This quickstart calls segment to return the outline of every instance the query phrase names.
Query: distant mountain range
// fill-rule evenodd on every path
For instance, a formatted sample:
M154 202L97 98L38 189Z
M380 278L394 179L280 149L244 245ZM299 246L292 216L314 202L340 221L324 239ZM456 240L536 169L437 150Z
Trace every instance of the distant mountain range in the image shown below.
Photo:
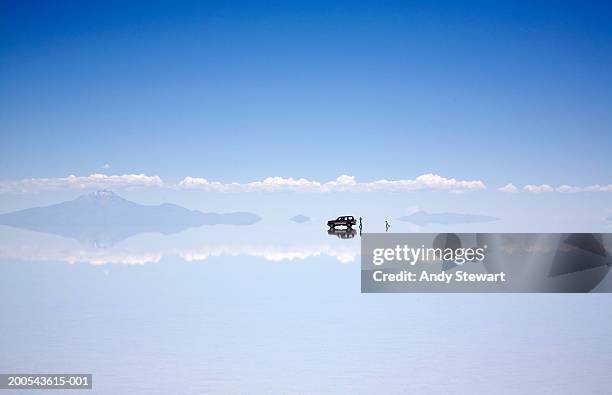
M399 218L400 221L409 222L417 225L438 224L459 224L478 223L496 221L500 218L489 216L471 214L451 213L430 213L423 211L419 211L407 216L403 216Z
M245 212L219 213L205 213L166 203L156 206L148 206L129 201L108 190L101 190L77 198L73 200L53 205L22 210L0 215L0 225L4 225L36 231L55 234L98 246L108 246L138 233L151 232L171 234L193 227L208 225L250 225L262 220L256 214Z

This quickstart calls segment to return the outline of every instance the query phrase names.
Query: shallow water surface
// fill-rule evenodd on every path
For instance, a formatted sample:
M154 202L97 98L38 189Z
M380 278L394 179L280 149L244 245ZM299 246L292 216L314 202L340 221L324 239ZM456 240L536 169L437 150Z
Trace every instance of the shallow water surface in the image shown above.
M344 240L296 226L284 236L255 229L235 233L230 227L194 230L168 236L149 234L135 236L103 249L55 236L2 228L0 275L3 318L0 322L0 372L71 372L92 373L94 390L86 393L183 393L303 393L472 393L477 392L520 393L526 388L538 393L609 393L612 356L608 294L549 295L537 294L360 294L359 239Z

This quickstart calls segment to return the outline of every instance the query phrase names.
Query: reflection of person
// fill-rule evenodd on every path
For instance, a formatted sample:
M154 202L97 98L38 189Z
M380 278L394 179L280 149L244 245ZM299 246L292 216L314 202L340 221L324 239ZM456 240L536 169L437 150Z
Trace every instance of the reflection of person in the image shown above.
M385 220L385 231L387 232L389 230L390 226L387 220Z

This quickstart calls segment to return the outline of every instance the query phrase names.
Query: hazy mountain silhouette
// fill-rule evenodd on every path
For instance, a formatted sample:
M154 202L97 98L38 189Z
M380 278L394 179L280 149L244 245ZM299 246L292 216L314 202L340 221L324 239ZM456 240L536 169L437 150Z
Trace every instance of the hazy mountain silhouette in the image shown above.
M399 218L400 221L409 222L417 225L438 224L459 224L476 223L489 222L499 220L499 218L488 216L471 214L451 213L430 213L423 211L419 211L407 216L403 216Z
M79 240L81 242L98 246L108 246L138 233L151 232L171 234L193 227L222 224L231 225L250 225L262 220L257 215L246 212L220 213L205 213L166 203L156 206L143 205L126 200L106 189L78 197L74 200L53 205L22 210L0 215L0 224L41 232L50 233Z
M310 221L310 217L300 214L297 215L289 219L292 221L298 223L302 223Z

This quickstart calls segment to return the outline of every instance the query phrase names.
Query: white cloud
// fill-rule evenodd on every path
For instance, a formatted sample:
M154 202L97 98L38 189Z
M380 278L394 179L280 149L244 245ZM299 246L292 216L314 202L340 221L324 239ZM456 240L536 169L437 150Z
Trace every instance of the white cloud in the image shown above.
M322 188L322 191L347 191L357 187L358 184L354 176L342 175L338 177L335 179L337 180L326 182Z
M539 185L527 185L523 187L524 192L539 193L546 193L550 192L569 193L592 192L612 192L612 184L606 185L601 185L597 184L583 187L568 185L564 184L557 187L553 187L547 184L543 184Z
M558 192L567 193L580 192L582 188L577 187L568 185L562 185L556 188L557 193Z
M523 187L524 192L537 193L544 193L553 192L554 188L547 184L543 184L539 185L527 185Z
M389 180L383 179L370 182L358 182L354 176L342 175L332 181L322 182L300 178L268 177L262 180L245 183L210 181L209 179L187 176L178 184L165 186L181 189L190 189L222 193L275 192L352 192L397 191L442 190L453 192L462 192L485 189L485 184L478 180L459 180L428 173L412 179ZM0 193L34 193L52 190L73 189L118 189L130 187L161 187L165 185L159 176L150 176L143 174L110 175L102 174L92 174L88 176L78 176L72 175L62 178L37 178L0 182Z
M0 193L34 193L46 191L73 189L81 190L90 189L119 189L131 187L159 187L163 186L163 182L159 176L148 176L144 174L109 175L101 174L92 174L88 176L78 176L72 175L62 178L34 178L15 181L0 182Z
M390 180L384 179L368 183L361 184L368 190L376 191L380 190L391 191L405 191L428 190L447 190L453 192L462 192L474 190L485 189L486 187L484 183L478 180L472 181L459 180L452 178L445 178L435 174L429 173L417 177L414 179Z
M303 178L298 179L277 177L269 177L261 181L256 181L245 184L246 188L246 192L256 191L275 192L288 190L297 191L316 191L321 188L321 184L315 181L311 181Z
M108 175L95 173L88 176L71 176L60 178L33 178L16 181L0 181L0 193L34 193L57 190L122 189L133 187L163 187L219 193L280 192L316 192L320 193L339 192L375 192L379 191L398 192L408 192L426 190L434 190L458 193L486 189L485 182L478 180L460 180L429 173L421 175L413 179L388 180L384 179L366 182L358 182L355 176L342 175L331 181L323 182L301 178L268 177L260 181L254 181L245 183L212 181L204 178L187 176L177 184L165 184L159 176L140 174ZM583 187L568 185L552 186L548 184L528 184L521 189L529 193L545 193L612 192L612 184L604 185L597 184ZM517 193L520 189L510 183L497 189L506 193Z
M358 182L354 176L344 175L338 176L336 180L323 183L302 178L298 179L277 177L269 177L261 181L245 183L230 183L212 182L203 178L185 177L179 184L179 188L202 190L212 192L281 192L285 191L308 192L361 192L384 191L444 190L454 192L461 192L485 189L485 184L478 180L459 180L452 178L447 178L434 174L428 173L412 179L390 180L383 179L370 182Z
M321 190L321 184L315 181L311 181L303 178L296 179L292 178L272 177L268 177L261 181L245 183L238 183L234 182L228 183L224 183L216 181L210 181L204 178L191 177L187 176L179 183L178 187L182 189L193 189L202 190L208 192L219 192L223 193L234 192L270 192L293 191L306 191L315 192Z
M559 192L569 193L582 192L612 192L612 184L606 185L602 185L596 184L591 186L583 187L579 187L567 185L563 185L555 189Z
M502 187L498 188L499 191L507 193L516 193L518 192L518 188L514 185L511 183L508 184Z
M230 188L232 184L223 184L219 182L211 182L204 178L197 178L188 176L183 179L179 184L179 188L184 189L194 189L210 191L225 192L230 192Z
M101 167L105 169L110 169L111 167L112 166L108 163L106 163Z

